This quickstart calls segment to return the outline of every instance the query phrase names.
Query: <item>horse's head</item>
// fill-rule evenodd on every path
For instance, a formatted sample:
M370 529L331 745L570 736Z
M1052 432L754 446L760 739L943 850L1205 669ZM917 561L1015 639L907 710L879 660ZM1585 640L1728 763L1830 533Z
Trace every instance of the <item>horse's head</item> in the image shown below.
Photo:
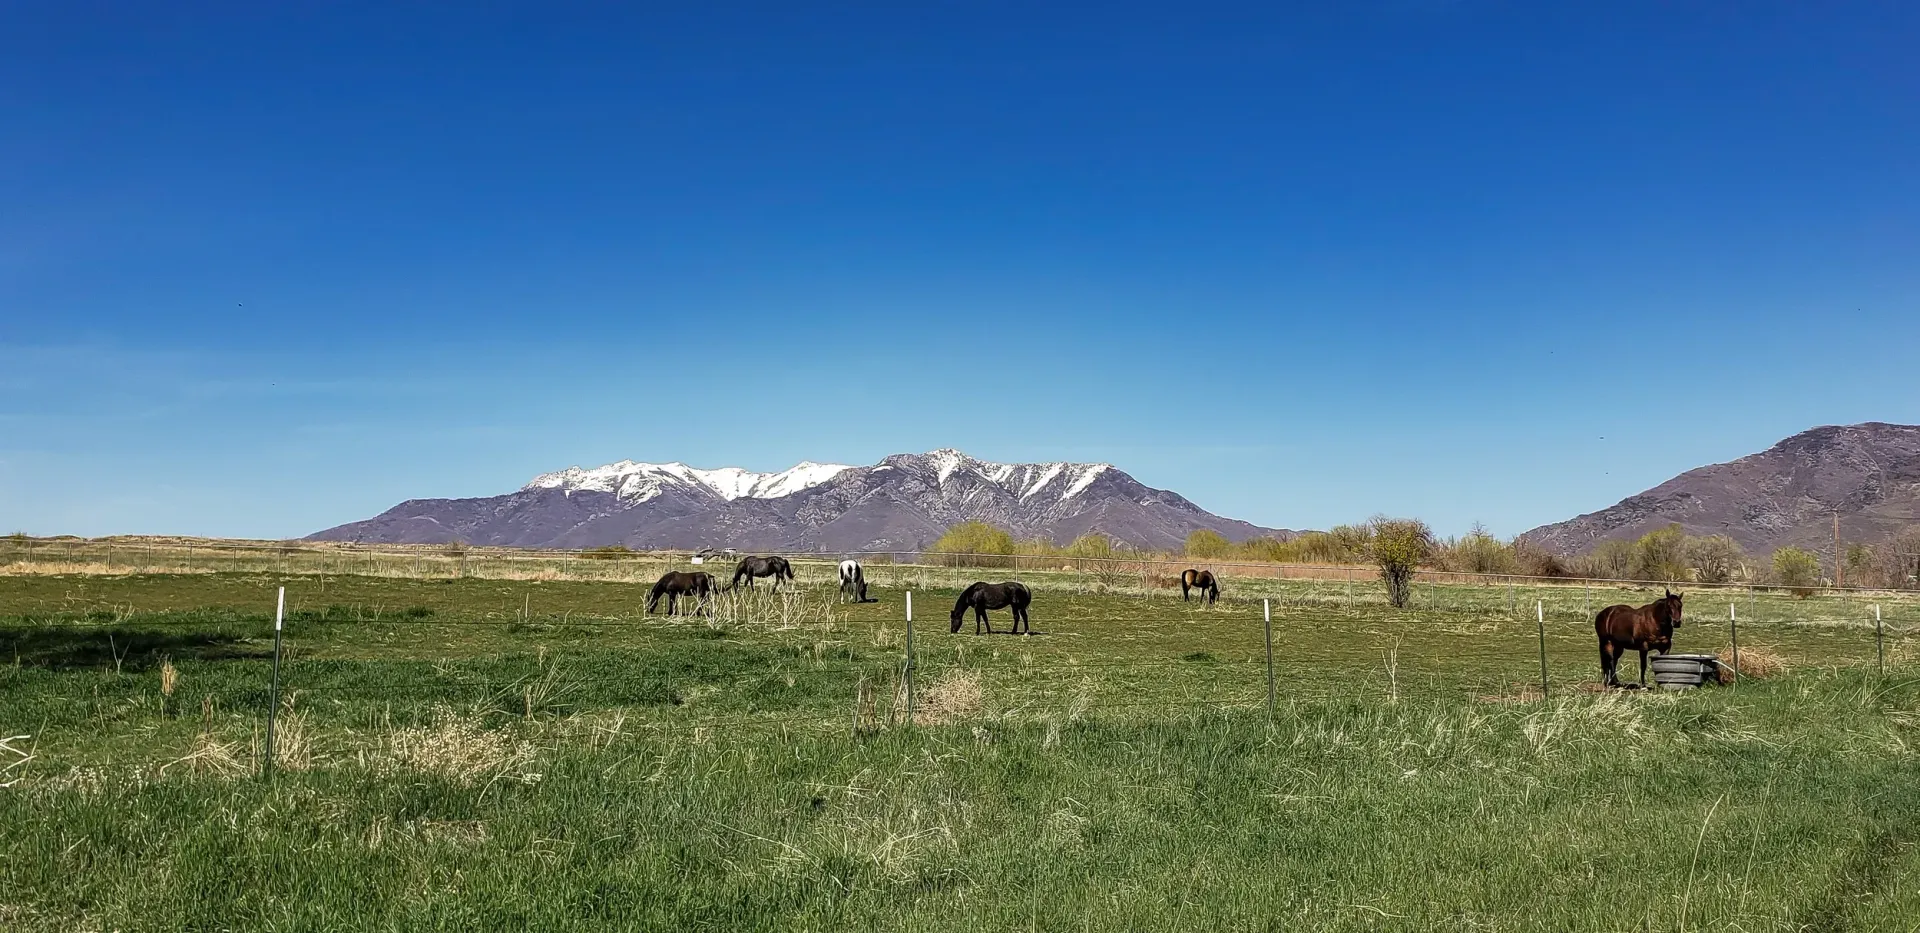
M1681 626L1683 614L1683 597L1666 589L1665 595L1661 601L1665 608L1672 627L1677 628Z

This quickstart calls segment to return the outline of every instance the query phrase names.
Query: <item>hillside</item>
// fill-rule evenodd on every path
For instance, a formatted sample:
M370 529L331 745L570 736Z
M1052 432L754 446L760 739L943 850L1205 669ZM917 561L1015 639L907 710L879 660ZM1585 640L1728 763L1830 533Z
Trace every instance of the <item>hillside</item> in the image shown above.
M1139 548L1176 548L1196 529L1212 529L1235 541L1266 534L1291 535L1212 514L1176 493L1145 486L1109 463L1002 464L977 459L947 448L923 454L898 454L866 467L806 462L779 473L756 473L736 468L702 470L678 463L656 464L625 461L589 469L575 467L540 475L515 492L483 498L408 500L374 517L317 532L309 540L397 543L442 543L536 547L589 547L619 544L638 549L733 547L745 550L914 550L931 544L950 525L967 520L989 521L1023 537L1044 537L1061 544L1083 534L1100 533Z
M1878 541L1903 528L1920 522L1920 426L1873 423L1818 427L1784 439L1767 450L1726 463L1695 468L1608 508L1526 532L1522 538L1563 555L1586 551L1601 540L1634 538L1672 522L1694 534L1728 534L1749 551L1763 553L1787 544L1831 551L1833 515L1838 514L1843 538L1849 541Z

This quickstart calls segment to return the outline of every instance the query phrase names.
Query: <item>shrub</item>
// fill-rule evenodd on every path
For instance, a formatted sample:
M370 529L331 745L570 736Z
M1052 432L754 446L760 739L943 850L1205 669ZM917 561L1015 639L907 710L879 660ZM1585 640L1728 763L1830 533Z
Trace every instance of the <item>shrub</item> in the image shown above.
M1063 556L1075 558L1105 559L1113 557L1113 544L1110 538L1099 534L1087 534L1077 538L1064 549Z
M1649 581L1672 581L1685 579L1688 575L1686 556L1686 535L1679 524L1671 524L1663 528L1648 532L1634 543L1632 554L1632 575L1634 579Z
M1416 519L1392 519L1383 516L1370 520L1371 539L1370 556L1380 569L1381 576L1386 585L1390 604L1396 608L1405 608L1411 592L1411 580L1418 567L1430 559L1434 543L1431 531L1425 523Z
M1622 580L1630 578L1634 557L1634 542L1610 538L1596 546L1587 558L1587 575L1598 578Z
M1704 583L1725 583L1731 581L1744 562L1745 554L1734 540L1724 534L1687 539L1686 556L1695 580Z
M1209 529L1199 529L1190 533L1185 543L1185 552L1188 557L1211 559L1224 557L1231 549L1232 545L1225 537Z
M957 556L946 562L954 566L969 565L1002 565L1003 561L968 560L957 555L979 555L1010 556L1015 554L1015 541L1009 532L985 522L969 521L952 526L928 549L933 553Z
M1475 523L1467 535L1449 542L1436 553L1437 562L1447 570L1459 572L1487 574L1508 574L1516 572L1518 564L1515 558L1513 545L1495 538L1480 523Z
M583 559L606 560L616 560L632 556L635 552L620 543L606 546L583 550L580 554Z
M1773 582L1778 585L1792 588L1796 595L1811 595L1811 588L1818 583L1820 567L1817 556L1806 550L1794 547L1784 547L1775 551L1772 558Z

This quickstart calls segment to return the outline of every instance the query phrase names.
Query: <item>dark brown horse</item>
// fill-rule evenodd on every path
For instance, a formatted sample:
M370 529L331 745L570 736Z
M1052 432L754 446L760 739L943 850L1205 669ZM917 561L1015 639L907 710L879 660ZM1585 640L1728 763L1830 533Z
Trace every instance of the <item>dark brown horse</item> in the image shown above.
M793 581L794 574L789 563L785 558L777 556L764 557L758 556L750 556L739 561L727 590L737 588L743 580L751 587L757 577L772 577L776 589L782 580Z
M666 596L668 604L667 615L675 615L677 600L680 596L697 597L703 607L710 596L718 590L717 582L711 574L703 572L684 572L674 571L663 575L650 590L646 611L648 615L654 613L662 596Z
M1028 610L1032 595L1025 584L1009 581L997 584L975 582L960 594L950 615L950 633L958 633L961 629L966 609L974 609L976 626L975 634L979 634L981 626L985 625L987 634L994 634L987 611L1011 608L1014 622L1011 634L1020 634L1023 623L1027 634L1032 634Z
M1182 601L1187 601L1191 589L1199 589L1203 601L1211 605L1217 602L1219 591L1217 580L1213 573L1207 570L1189 569L1183 572L1181 576Z
M1654 650L1666 655L1671 650L1673 630L1681 625L1683 613L1682 596L1668 590L1662 598L1646 606L1637 608L1624 605L1607 606L1598 612L1595 622L1605 686L1620 686L1617 674L1617 665L1620 655L1629 650L1638 650L1640 657L1640 686L1645 688L1648 652Z

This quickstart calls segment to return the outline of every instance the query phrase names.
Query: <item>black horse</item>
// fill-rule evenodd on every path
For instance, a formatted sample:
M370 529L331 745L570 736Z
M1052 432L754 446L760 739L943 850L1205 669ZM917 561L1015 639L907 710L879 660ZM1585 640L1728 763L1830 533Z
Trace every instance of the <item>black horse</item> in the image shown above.
M1025 584L1009 581L997 584L975 582L961 593L955 604L950 617L950 633L959 633L966 610L971 607L975 612L976 634L980 633L981 625L985 625L987 634L994 634L987 612L1011 607L1014 623L1010 633L1020 634L1023 623L1027 634L1032 634L1028 609L1032 595Z
M856 560L848 559L840 562L838 566L841 593L852 598L855 603L879 602L877 600L869 599L862 566Z
M1219 591L1217 580L1213 573L1207 570L1189 569L1181 574L1181 586L1183 602L1188 600L1190 590L1196 589L1200 591L1202 600L1210 605L1217 602Z
M647 615L654 613L662 596L666 596L668 604L667 615L675 615L677 599L681 596L698 597L703 608L709 596L718 591L717 581L711 574L704 572L686 572L672 571L662 576L651 589L646 608Z
M1629 650L1638 650L1640 658L1640 686L1645 688L1648 651L1653 650L1666 655L1671 649L1673 630L1683 623L1683 597L1668 590L1662 598L1646 606L1637 608L1624 605L1607 606L1598 612L1595 622L1605 686L1621 686L1616 673L1619 656Z
M789 562L785 558L777 556L764 557L754 556L741 559L727 588L729 590L736 588L744 580L748 586L752 586L756 577L771 577L776 588L783 579L791 582L795 577Z

